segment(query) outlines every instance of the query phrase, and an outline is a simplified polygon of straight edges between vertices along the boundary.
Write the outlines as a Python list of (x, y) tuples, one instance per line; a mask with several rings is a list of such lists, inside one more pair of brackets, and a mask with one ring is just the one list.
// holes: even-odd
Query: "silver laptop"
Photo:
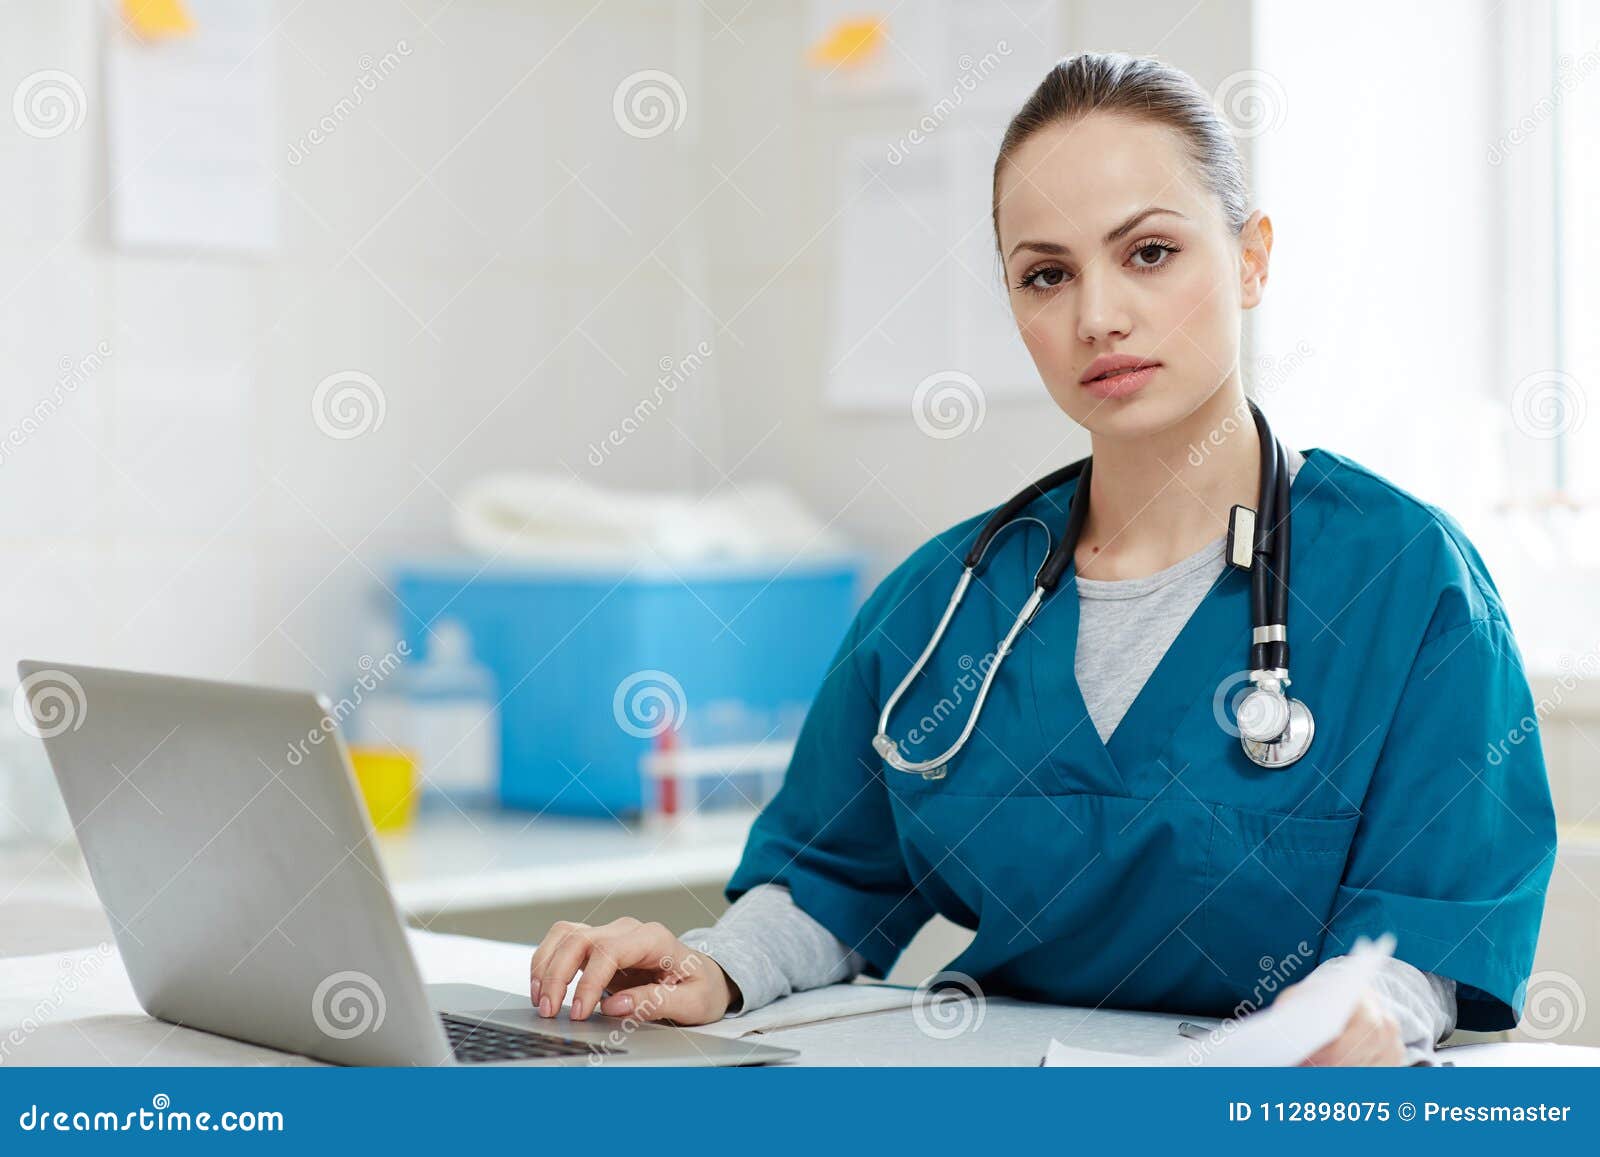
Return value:
[(23, 660), (19, 693), (31, 708), (135, 992), (149, 1015), (174, 1023), (346, 1065), (441, 1065), (475, 1063), (534, 1065), (745, 1065), (788, 1059), (795, 1051), (596, 1015), (583, 1022), (539, 1018), (527, 995), (471, 985), (424, 985), (392, 897), (345, 750), (323, 699), (308, 693)]

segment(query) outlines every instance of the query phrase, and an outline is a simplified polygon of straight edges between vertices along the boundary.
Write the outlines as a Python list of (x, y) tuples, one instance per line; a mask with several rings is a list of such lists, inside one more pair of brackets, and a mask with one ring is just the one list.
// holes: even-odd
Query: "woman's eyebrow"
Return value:
[[(1169, 214), (1187, 220), (1187, 216), (1176, 210), (1160, 207), (1152, 207), (1139, 212), (1106, 234), (1104, 241), (1108, 244), (1116, 242), (1125, 236), (1147, 218), (1159, 214)], [(1070, 247), (1054, 242), (1046, 241), (1024, 240), (1013, 247), (1010, 255), (1014, 256), (1018, 251), (1026, 249), (1045, 254), (1065, 256), (1071, 253)]]

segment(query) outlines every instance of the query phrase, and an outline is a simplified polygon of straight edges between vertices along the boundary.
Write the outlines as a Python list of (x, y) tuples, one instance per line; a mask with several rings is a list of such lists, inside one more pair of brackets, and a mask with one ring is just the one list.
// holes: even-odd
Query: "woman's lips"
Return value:
[(1130, 396), (1144, 387), (1159, 368), (1159, 364), (1116, 373), (1082, 383), (1082, 388), (1093, 395), (1102, 399), (1119, 398)]

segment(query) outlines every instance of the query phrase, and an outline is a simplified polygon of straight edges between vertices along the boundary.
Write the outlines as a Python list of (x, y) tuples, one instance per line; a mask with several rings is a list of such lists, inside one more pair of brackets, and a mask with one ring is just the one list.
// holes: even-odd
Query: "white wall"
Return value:
[[(663, 356), (676, 352), (676, 284), (658, 265), (633, 266), (676, 215), (659, 190), (672, 140), (632, 141), (612, 121), (611, 94), (627, 60), (657, 60), (674, 33), (668, 6), (459, 2), (278, 3), (265, 52), (275, 61), (279, 139), (270, 179), (281, 186), (283, 245), (270, 260), (115, 253), (106, 243), (102, 60), (109, 4), (0, 4), (0, 89), (43, 67), (72, 71), (90, 96), (82, 129), (47, 141), (0, 127), (0, 392), (9, 428), (49, 394), (63, 358), (76, 363), (106, 341), (110, 356), (0, 467), (0, 526), (7, 563), (0, 578), (0, 659), (25, 654), (338, 686), (361, 642), (353, 611), (386, 554), (447, 545), (448, 495), (483, 470), (579, 462), (583, 445), (612, 426)], [(326, 375), (349, 368), (372, 375), (388, 400), (383, 427), (354, 441), (328, 439), (311, 419), (310, 394)], [(380, 58), (404, 42), (410, 53), (302, 164), (290, 164), (286, 148), (350, 93), (367, 57)], [(618, 464), (617, 475), (662, 482), (670, 459), (663, 427), (640, 436), (638, 459)]]
[[(924, 111), (904, 101), (842, 107), (817, 97), (802, 64), (803, 4), (442, 1), (277, 2), (263, 53), (274, 62), (279, 145), (269, 177), (281, 191), (282, 247), (269, 259), (117, 252), (108, 244), (103, 61), (115, 7), (104, 0), (0, 3), (0, 96), (42, 67), (71, 71), (89, 95), (85, 125), (55, 139), (37, 140), (0, 123), (0, 426), (18, 425), (50, 391), (64, 364), (110, 351), (57, 411), (0, 460), (1, 662), (33, 655), (337, 688), (363, 643), (356, 611), (390, 554), (449, 546), (447, 497), (479, 473), (512, 467), (567, 471), (610, 485), (708, 487), (722, 478), (787, 480), (839, 527), (878, 551), (879, 570), (927, 535), (1083, 451), (1086, 441), (1044, 398), (992, 406), (981, 430), (950, 442), (925, 438), (906, 414), (841, 417), (821, 401), (835, 224), (834, 153), (846, 129), (870, 125), (899, 133)], [(1173, 2), (1126, 10), (1112, 3), (1070, 5), (1058, 54), (1089, 46), (1159, 52), (1213, 83), (1248, 60), (1248, 6)], [(658, 67), (679, 76), (688, 98), (683, 128), (648, 140), (626, 136), (613, 118), (612, 95), (623, 76)], [(384, 425), (354, 441), (328, 439), (311, 419), (310, 394), (326, 375), (351, 368), (373, 376), (387, 399)], [(680, 359), (708, 335), (715, 351), (705, 367), (597, 470), (586, 457), (651, 388), (663, 359)], [(386, 53), (399, 62), (323, 140), (291, 164), (289, 152)]]

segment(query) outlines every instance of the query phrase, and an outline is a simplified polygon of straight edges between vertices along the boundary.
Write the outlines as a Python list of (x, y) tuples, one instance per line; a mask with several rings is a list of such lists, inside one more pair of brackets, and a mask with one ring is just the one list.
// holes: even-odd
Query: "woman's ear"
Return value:
[(1241, 304), (1243, 308), (1253, 308), (1260, 302), (1266, 285), (1273, 233), (1270, 218), (1258, 210), (1245, 223), (1240, 233), (1241, 255)]

